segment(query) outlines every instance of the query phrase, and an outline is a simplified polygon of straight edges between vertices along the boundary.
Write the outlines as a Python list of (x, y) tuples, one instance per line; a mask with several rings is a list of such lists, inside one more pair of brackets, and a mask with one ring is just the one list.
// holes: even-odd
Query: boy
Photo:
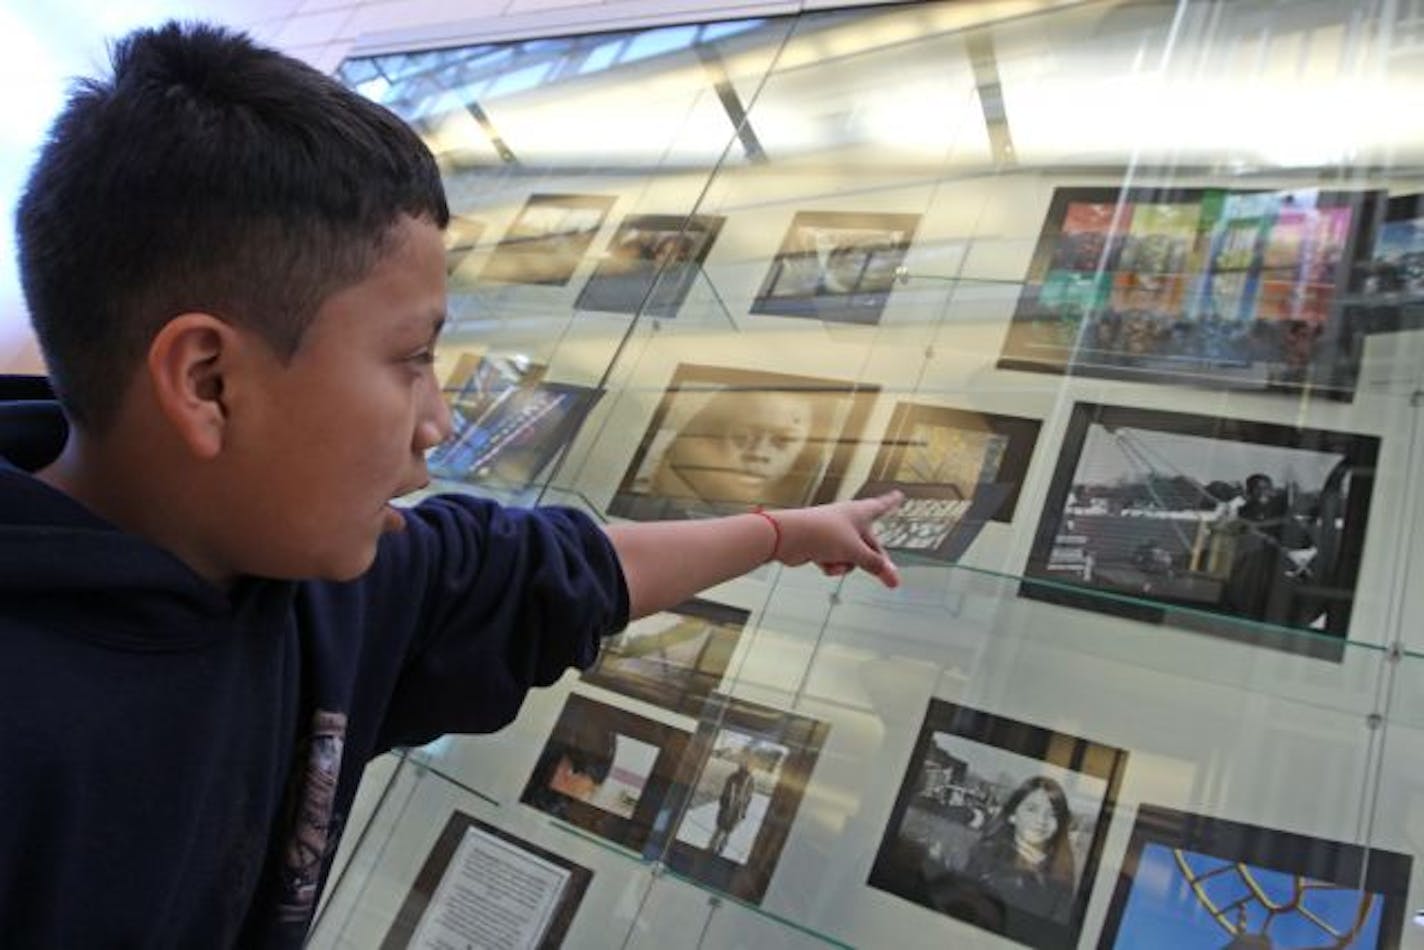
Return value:
[(66, 418), (0, 429), (0, 469), (0, 929), (8, 946), (299, 946), (365, 762), (391, 747), (424, 742), (445, 731), (494, 731), (513, 719), (527, 690), (592, 662), (601, 636), (767, 560), (865, 568), (893, 587), (898, 577), (870, 528), (895, 497), (689, 523), (598, 526), (569, 509), (517, 510), (466, 497), (434, 498), (403, 515), (388, 503), (426, 483), (423, 455), (450, 427), (430, 362), (443, 311), (445, 198), (432, 156), (400, 120), (305, 66), (220, 29), (172, 24), (132, 35), (115, 47), (113, 79), (78, 85), (42, 151), (16, 215), (26, 300)]

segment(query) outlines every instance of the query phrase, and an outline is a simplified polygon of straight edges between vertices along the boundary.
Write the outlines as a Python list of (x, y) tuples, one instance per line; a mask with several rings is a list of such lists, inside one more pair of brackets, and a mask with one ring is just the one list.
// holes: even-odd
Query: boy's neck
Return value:
[(196, 543), (187, 529), (192, 523), (187, 513), (192, 501), (173, 478), (162, 470), (167, 453), (149, 440), (115, 436), (100, 440), (92, 439), (73, 426), (59, 456), (34, 474), (35, 478), (74, 499), (101, 518), (170, 552), (201, 576), (225, 590), (237, 579), (219, 569), (215, 560)]

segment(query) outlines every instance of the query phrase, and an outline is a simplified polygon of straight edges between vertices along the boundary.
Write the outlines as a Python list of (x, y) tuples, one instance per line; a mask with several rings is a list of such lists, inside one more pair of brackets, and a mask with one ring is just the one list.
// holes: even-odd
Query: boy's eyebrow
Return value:
[(447, 313), (442, 309), (434, 309), (419, 315), (412, 316), (405, 325), (413, 330), (421, 326), (428, 326), (430, 339), (437, 338), (447, 320)]

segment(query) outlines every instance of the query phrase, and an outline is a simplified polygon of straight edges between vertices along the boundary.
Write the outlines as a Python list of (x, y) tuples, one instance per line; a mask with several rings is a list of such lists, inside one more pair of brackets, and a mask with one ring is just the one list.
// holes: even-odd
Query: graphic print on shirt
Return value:
[(313, 717), (311, 736), (303, 743), (306, 759), (305, 768), (295, 774), (289, 800), (295, 803), (291, 826), (291, 836), (284, 849), (279, 910), (280, 918), (287, 922), (303, 922), (308, 920), (314, 908), (322, 865), (329, 845), (335, 838), (336, 822), (333, 811), (348, 718), (342, 713), (317, 710)]

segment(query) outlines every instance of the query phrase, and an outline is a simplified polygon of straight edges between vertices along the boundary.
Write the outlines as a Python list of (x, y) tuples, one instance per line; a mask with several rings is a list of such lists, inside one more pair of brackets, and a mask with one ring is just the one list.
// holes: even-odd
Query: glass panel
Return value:
[(876, 7), (376, 58), (342, 67), (346, 81), (402, 111), (440, 154), (457, 220), (450, 227), (451, 321), (438, 358), (457, 416), (457, 437), (430, 457), (438, 487), (579, 507), (603, 521), (694, 517), (832, 501), (898, 486), (909, 499), (881, 528), (904, 572), (902, 588), (768, 565), (629, 629), (588, 673), (531, 695), (516, 723), (492, 737), (448, 739), (412, 753), (442, 805), (381, 825), (391, 794), (345, 874), (317, 936), (345, 917), (374, 860), (404, 894), (458, 798), (472, 815), (596, 871), (570, 946), (1154, 945), (1167, 932), (1217, 945), (1268, 935), (1280, 945), (1424, 946), (1411, 920), (1420, 689), (1419, 493), (1424, 223), (1418, 133), (1407, 121), (1419, 82), (1417, 4), (1096, 2), (1030, 5), (988, 1)]
[[(449, 319), (436, 364), (455, 408), (457, 432), (431, 464), (435, 474), (511, 500), (530, 500), (540, 473), (601, 399), (600, 385), (639, 310), (671, 315), (682, 305), (722, 226), (722, 218), (688, 218), (712, 168), (735, 139), (735, 118), (744, 107), (738, 90), (760, 79), (788, 26), (785, 20), (764, 20), (689, 47), (695, 29), (614, 34), (442, 51), (430, 58), (374, 60), (391, 86), (380, 98), (422, 131), (442, 165), (454, 220), (448, 234), (450, 285)], [(346, 74), (359, 78), (366, 71), (347, 63)], [(517, 458), (494, 461), (506, 448)]]

